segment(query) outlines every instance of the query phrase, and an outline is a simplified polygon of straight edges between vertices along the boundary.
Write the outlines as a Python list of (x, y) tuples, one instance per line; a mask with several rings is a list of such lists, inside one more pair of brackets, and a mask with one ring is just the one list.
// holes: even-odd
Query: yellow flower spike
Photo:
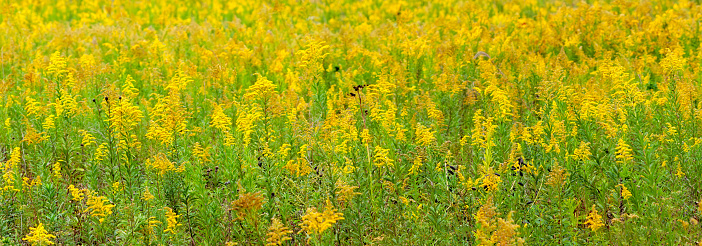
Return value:
[(174, 231), (178, 228), (177, 227), (183, 225), (179, 223), (178, 224), (177, 218), (178, 218), (182, 215), (177, 215), (172, 209), (168, 207), (164, 207), (165, 214), (167, 221), (167, 227), (164, 231), (164, 233), (171, 233), (174, 235), (178, 232)]
[(230, 117), (225, 114), (223, 110), (222, 105), (218, 104), (215, 104), (211, 118), (210, 125), (210, 126), (223, 132), (227, 132), (230, 131), (232, 122)]
[(619, 184), (616, 186), (621, 188), (620, 196), (621, 195), (624, 200), (628, 200), (632, 195), (631, 193), (626, 186), (623, 185), (625, 184)]
[(562, 167), (556, 162), (549, 173), (548, 177), (548, 181), (545, 183), (551, 186), (560, 187), (565, 184), (567, 177), (570, 175), (565, 168)]
[(247, 89), (244, 95), (244, 99), (249, 100), (253, 100), (259, 98), (264, 98), (266, 99), (271, 97), (275, 91), (275, 89), (278, 87), (265, 77), (259, 74), (255, 74), (258, 76), (257, 80), (254, 85), (253, 85)]
[(379, 167), (386, 166), (393, 166), (393, 161), (392, 159), (388, 157), (389, 153), (389, 149), (385, 149), (379, 146), (376, 146), (374, 152), (374, 165), (375, 165)]
[(337, 202), (343, 205), (357, 195), (360, 195), (361, 193), (353, 191), (358, 188), (360, 187), (356, 186), (351, 186), (349, 185), (345, 182), (341, 180), (337, 180), (337, 181), (335, 185), (338, 190), (335, 192), (337, 195)]
[(633, 160), (632, 150), (628, 144), (621, 138), (620, 138), (616, 147), (616, 149), (615, 156), (616, 154), (617, 163), (622, 164), (630, 162)]
[(47, 232), (41, 222), (37, 227), (30, 227), (30, 233), (25, 237), (22, 240), (29, 242), (33, 246), (52, 245), (56, 244), (50, 240), (57, 237)]
[(68, 188), (71, 194), (73, 202), (74, 201), (78, 201), (78, 202), (83, 200), (83, 190), (78, 189), (73, 186), (75, 185), (69, 185), (69, 187)]
[(145, 162), (146, 167), (152, 168), (158, 171), (159, 175), (163, 176), (164, 175), (169, 171), (176, 171), (175, 164), (168, 159), (164, 153), (160, 153), (155, 156), (146, 160), (146, 164)]
[(258, 192), (246, 192), (239, 195), (239, 198), (231, 203), (231, 210), (235, 211), (238, 217), (237, 218), (238, 220), (242, 220), (246, 219), (246, 216), (254, 214), (257, 211), (261, 209), (264, 203), (264, 199), (263, 195), (260, 191)]
[(155, 197), (149, 190), (147, 186), (142, 194), (142, 195), (141, 199), (148, 202), (149, 201), (153, 200)]
[(319, 212), (315, 207), (308, 208), (306, 214), (302, 216), (302, 222), (300, 225), (304, 231), (310, 234), (320, 234), (329, 228), (339, 220), (343, 220), (343, 213), (337, 213), (335, 208), (334, 208), (329, 200), (327, 200), (325, 209), (323, 212)]
[(48, 131), (55, 128), (55, 119), (54, 121), (55, 116), (54, 115), (50, 115), (46, 117), (42, 125), (44, 130), (44, 131)]
[(105, 217), (112, 214), (112, 209), (115, 205), (110, 204), (108, 199), (103, 196), (96, 196), (94, 191), (88, 191), (87, 194), (88, 199), (87, 199), (86, 203), (88, 207), (84, 212), (90, 212), (92, 217), (98, 217), (100, 224), (104, 221)]
[(415, 129), (415, 141), (417, 145), (422, 146), (427, 146), (431, 144), (435, 141), (435, 137), (434, 136), (436, 132), (437, 131), (430, 131), (430, 129), (425, 127), (422, 124), (418, 123)]
[(58, 161), (54, 163), (52, 172), (54, 177), (55, 178), (60, 179), (62, 178), (61, 169), (61, 165)]
[(285, 241), (293, 239), (287, 235), (293, 232), (287, 227), (283, 226), (279, 219), (273, 218), (267, 234), (266, 245), (270, 245), (273, 246), (278, 245), (282, 245)]
[(585, 222), (592, 231), (595, 231), (604, 225), (602, 221), (602, 216), (599, 215), (597, 210), (595, 209), (595, 205), (592, 205), (591, 211), (590, 212), (587, 217)]
[(93, 154), (93, 159), (98, 162), (103, 160), (103, 158), (106, 158), (108, 153), (108, 147), (107, 143), (101, 143), (95, 151), (94, 156)]

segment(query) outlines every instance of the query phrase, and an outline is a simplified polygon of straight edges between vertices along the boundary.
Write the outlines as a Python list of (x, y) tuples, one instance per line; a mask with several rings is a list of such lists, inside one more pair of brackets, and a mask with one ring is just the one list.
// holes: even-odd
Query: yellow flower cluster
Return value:
[(282, 245), (286, 241), (292, 239), (287, 235), (293, 232), (287, 227), (283, 226), (279, 219), (273, 218), (270, 226), (268, 230), (266, 241), (266, 245), (270, 245), (273, 246), (278, 245)]
[[(301, 244), (307, 238), (322, 246), (348, 239), (348, 244), (520, 244), (531, 238), (534, 244), (558, 244), (568, 242), (618, 244), (624, 235), (635, 233), (667, 237), (662, 242), (691, 243), (702, 231), (683, 205), (699, 199), (695, 185), (702, 172), (696, 164), (702, 153), (702, 54), (700, 24), (702, 9), (701, 1), (637, 0), (412, 1), (348, 0), (322, 1), (266, 0), (207, 1), (163, 0), (149, 1), (87, 0), (22, 1), (6, 0), (0, 6), (0, 208), (12, 213), (1, 220), (26, 228), (4, 230), (0, 244), (137, 244), (141, 245), (224, 244)], [(358, 230), (331, 230), (336, 223), (352, 222), (349, 214), (371, 214), (375, 223), (357, 223)], [(474, 232), (474, 237), (453, 237), (457, 229)], [(620, 226), (637, 213), (636, 226)], [(597, 204), (603, 211), (582, 209), (583, 204)], [(179, 225), (188, 221), (187, 234)], [(369, 232), (359, 239), (356, 231)]]
[(50, 240), (57, 237), (47, 232), (42, 223), (38, 223), (40, 224), (36, 227), (30, 227), (30, 232), (27, 236), (23, 238), (23, 240), (29, 242), (33, 246), (55, 245), (53, 244), (56, 244)]
[(264, 202), (264, 198), (261, 192), (245, 192), (247, 193), (240, 194), (238, 199), (231, 203), (231, 209), (237, 213), (237, 219), (241, 220), (245, 219), (247, 215), (251, 215), (257, 211), (260, 210)]
[(90, 212), (92, 217), (98, 217), (100, 223), (102, 223), (106, 217), (112, 214), (112, 209), (116, 205), (111, 204), (107, 198), (103, 196), (97, 196), (95, 191), (87, 191), (87, 199), (86, 203), (88, 207), (84, 212)]
[(474, 215), (474, 217), (477, 223), (476, 230), (474, 233), (477, 245), (524, 245), (524, 240), (519, 235), (518, 229), (520, 226), (514, 223), (512, 216), (514, 211), (510, 212), (505, 219), (497, 217), (499, 214), (494, 206), (492, 197), (488, 197), (483, 204)]
[(338, 221), (344, 219), (342, 213), (338, 213), (329, 200), (327, 200), (325, 208), (323, 212), (319, 212), (316, 207), (308, 208), (306, 212), (302, 217), (302, 222), (300, 225), (304, 231), (310, 234), (320, 234), (332, 226)]
[(12, 151), (9, 159), (2, 165), (3, 171), (3, 178), (4, 182), (2, 190), (3, 192), (10, 191), (19, 191), (15, 188), (15, 184), (17, 177), (17, 169), (16, 171), (18, 165), (21, 160), (21, 151), (19, 147), (15, 147)]
[(145, 166), (151, 168), (155, 169), (160, 175), (164, 175), (167, 172), (176, 170), (175, 167), (174, 163), (167, 158), (165, 154), (161, 153), (160, 153), (155, 156), (151, 158), (146, 160)]
[(630, 146), (622, 139), (620, 138), (617, 145), (615, 154), (616, 154), (617, 163), (622, 164), (628, 163), (632, 161), (633, 159), (632, 150)]
[(595, 205), (593, 205), (590, 212), (587, 217), (585, 223), (592, 231), (596, 231), (604, 225), (602, 221), (602, 216), (599, 215), (597, 210), (595, 209)]
[(164, 231), (164, 233), (169, 233), (176, 234), (177, 227), (183, 225), (179, 223), (178, 224), (177, 218), (181, 217), (175, 213), (170, 207), (164, 207), (163, 211), (164, 210), (167, 221), (167, 227)]

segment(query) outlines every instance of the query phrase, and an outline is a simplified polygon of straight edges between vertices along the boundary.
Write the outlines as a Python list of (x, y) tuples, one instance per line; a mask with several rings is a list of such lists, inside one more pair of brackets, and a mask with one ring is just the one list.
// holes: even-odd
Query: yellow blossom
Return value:
[(334, 208), (329, 200), (327, 200), (325, 209), (323, 212), (319, 212), (315, 207), (308, 208), (306, 212), (302, 217), (302, 222), (300, 225), (304, 231), (310, 234), (320, 234), (329, 228), (339, 220), (343, 220), (343, 213), (337, 213), (335, 208)]
[(43, 223), (38, 223), (40, 224), (36, 227), (30, 227), (30, 233), (25, 237), (21, 240), (27, 241), (33, 245), (31, 246), (46, 245), (52, 245), (55, 243), (50, 240), (57, 237), (47, 232), (44, 228)]
[(105, 217), (112, 213), (112, 209), (115, 205), (110, 204), (107, 198), (103, 196), (96, 196), (95, 192), (87, 192), (87, 196), (88, 198), (86, 203), (88, 207), (85, 212), (90, 212), (92, 217), (98, 217), (101, 224), (104, 221)]
[(592, 205), (591, 211), (590, 212), (587, 217), (585, 222), (592, 231), (596, 231), (596, 230), (604, 225), (602, 221), (602, 217), (597, 213), (599, 212), (595, 209), (595, 205)]
[(266, 240), (266, 245), (270, 245), (273, 246), (278, 245), (282, 245), (286, 241), (292, 239), (287, 235), (293, 232), (289, 228), (284, 226), (277, 218), (273, 218), (270, 225)]
[(379, 167), (386, 166), (393, 166), (393, 161), (389, 156), (388, 158), (389, 153), (389, 149), (385, 149), (379, 146), (376, 146), (375, 149), (374, 160), (373, 164)]
[(179, 223), (178, 224), (177, 218), (178, 218), (182, 215), (178, 215), (169, 207), (164, 207), (165, 214), (167, 221), (167, 227), (164, 231), (164, 233), (168, 233), (169, 232), (173, 234), (176, 234), (176, 230), (178, 226), (183, 225)]
[(155, 196), (151, 194), (147, 186), (142, 194), (142, 195), (141, 199), (148, 202), (149, 201), (155, 198)]
[(617, 145), (615, 154), (616, 154), (617, 163), (622, 164), (627, 163), (633, 160), (632, 151), (630, 147), (624, 140), (620, 138)]
[(620, 193), (623, 198), (623, 199), (628, 200), (632, 195), (631, 193), (624, 184), (618, 184), (617, 186), (621, 188), (621, 192)]
[(68, 188), (71, 194), (73, 202), (74, 201), (82, 201), (83, 199), (83, 190), (78, 189), (73, 186), (75, 185), (69, 185), (69, 187)]

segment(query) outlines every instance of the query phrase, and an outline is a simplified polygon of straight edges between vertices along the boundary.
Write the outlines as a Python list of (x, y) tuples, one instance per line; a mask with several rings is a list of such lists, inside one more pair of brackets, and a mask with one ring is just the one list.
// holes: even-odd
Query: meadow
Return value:
[(518, 1), (238, 0), (234, 1), (0, 0), (0, 245), (702, 245), (702, 70), (702, 7), (698, 1), (641, 0), (583, 1), (530, 0)]

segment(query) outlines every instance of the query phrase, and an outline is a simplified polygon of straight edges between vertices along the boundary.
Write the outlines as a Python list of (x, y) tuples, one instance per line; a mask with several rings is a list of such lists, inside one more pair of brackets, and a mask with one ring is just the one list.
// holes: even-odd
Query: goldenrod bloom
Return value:
[(30, 232), (27, 236), (22, 239), (25, 241), (27, 241), (33, 245), (31, 246), (52, 245), (55, 243), (50, 240), (53, 238), (57, 238), (53, 235), (48, 233), (44, 228), (43, 223), (38, 223), (40, 224), (36, 227), (30, 227)]

